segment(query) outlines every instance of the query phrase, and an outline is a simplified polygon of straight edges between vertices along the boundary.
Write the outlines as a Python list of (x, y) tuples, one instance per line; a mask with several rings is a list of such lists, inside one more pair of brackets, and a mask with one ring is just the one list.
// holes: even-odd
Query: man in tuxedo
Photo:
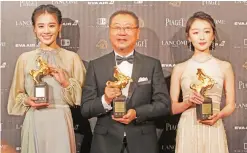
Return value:
[[(88, 118), (97, 117), (97, 122), (94, 130), (94, 134), (91, 149), (91, 153), (158, 153), (157, 141), (156, 128), (154, 124), (154, 118), (167, 115), (170, 111), (170, 100), (163, 74), (160, 61), (156, 59), (143, 55), (135, 51), (135, 45), (139, 37), (140, 30), (138, 17), (133, 12), (120, 10), (111, 15), (109, 22), (110, 29), (109, 34), (113, 49), (113, 52), (94, 60), (89, 63), (85, 84), (83, 89), (81, 111), (83, 116)], [(106, 86), (106, 81), (114, 81), (113, 73), (115, 65), (125, 75), (130, 77), (134, 80), (121, 90), (118, 88)], [(127, 98), (127, 113), (121, 118), (114, 118), (112, 108), (113, 99), (121, 95), (125, 95)]]

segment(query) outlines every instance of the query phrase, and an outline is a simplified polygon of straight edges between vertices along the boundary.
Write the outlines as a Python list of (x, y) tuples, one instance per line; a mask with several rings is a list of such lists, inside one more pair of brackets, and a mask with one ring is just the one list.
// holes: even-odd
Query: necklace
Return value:
[(38, 48), (37, 50), (41, 52), (44, 52), (49, 54), (50, 52), (52, 54), (57, 53), (62, 50), (60, 49), (62, 48), (57, 48), (49, 50), (48, 49)]
[(38, 48), (37, 51), (38, 51), (37, 56), (41, 56), (43, 60), (44, 60), (49, 64), (53, 65), (57, 65), (57, 58), (56, 58), (59, 51), (60, 53), (61, 49), (62, 48), (58, 48), (49, 50), (41, 48)]
[(212, 59), (214, 57), (210, 54), (206, 54), (202, 53), (197, 55), (192, 56), (192, 58), (191, 59), (196, 62), (201, 63), (207, 62), (208, 61)]

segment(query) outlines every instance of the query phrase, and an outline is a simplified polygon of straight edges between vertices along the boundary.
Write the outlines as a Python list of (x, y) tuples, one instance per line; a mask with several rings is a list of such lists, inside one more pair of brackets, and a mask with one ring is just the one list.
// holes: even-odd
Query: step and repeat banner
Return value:
[[(247, 152), (247, 72), (247, 31), (247, 1), (237, 1), (227, 2), (211, 1), (189, 2), (178, 1), (174, 2), (128, 1), (92, 1), (88, 2), (68, 1), (49, 1), (45, 2), (35, 1), (20, 1), (10, 2), (6, 1), (1, 3), (1, 61), (0, 65), (1, 69), (1, 132), (2, 148), (7, 144), (19, 153), (21, 149), (20, 139), (23, 117), (19, 116), (10, 116), (7, 112), (7, 103), (9, 91), (17, 58), (21, 53), (33, 50), (38, 47), (33, 30), (31, 20), (31, 16), (34, 9), (41, 4), (52, 4), (56, 6), (61, 10), (63, 17), (62, 37), (57, 42), (64, 48), (78, 53), (83, 61), (86, 62), (111, 52), (111, 45), (108, 37), (109, 17), (115, 11), (124, 9), (132, 11), (136, 13), (140, 19), (141, 33), (140, 38), (136, 44), (136, 50), (141, 53), (157, 58), (161, 61), (163, 70), (170, 73), (175, 65), (188, 59), (193, 53), (187, 49), (187, 41), (185, 35), (185, 27), (187, 19), (196, 11), (204, 11), (212, 16), (215, 20), (220, 40), (216, 45), (216, 50), (211, 53), (216, 57), (228, 61), (232, 64), (235, 73), (236, 95), (236, 111), (229, 117), (224, 119), (230, 153), (240, 153)], [(167, 117), (165, 120), (160, 120), (157, 124), (157, 132), (159, 136), (159, 143), (160, 153), (173, 153), (175, 148), (175, 140), (177, 123), (180, 115)], [(82, 147), (85, 136), (91, 136), (95, 119), (90, 120), (91, 130), (87, 120), (80, 116), (79, 108), (72, 108), (75, 125), (77, 147), (78, 153), (83, 151)], [(165, 76), (165, 78), (169, 85), (169, 76)], [(88, 142), (91, 142), (89, 137)], [(225, 101), (223, 97), (222, 101)]]

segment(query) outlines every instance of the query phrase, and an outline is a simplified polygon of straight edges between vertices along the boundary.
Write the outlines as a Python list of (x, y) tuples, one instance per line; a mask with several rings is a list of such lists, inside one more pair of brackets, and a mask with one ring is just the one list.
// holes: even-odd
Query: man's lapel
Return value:
[(115, 55), (114, 52), (112, 52), (108, 55), (110, 56), (107, 58), (107, 63), (101, 63), (103, 64), (107, 64), (109, 66), (109, 70), (108, 68), (107, 71), (106, 70), (108, 76), (112, 76), (109, 78), (109, 82), (110, 81), (116, 80), (113, 75), (114, 73), (114, 68), (116, 65), (115, 59)]
[(134, 81), (130, 83), (128, 94), (128, 100), (127, 98), (128, 102), (131, 98), (134, 92), (137, 87), (138, 80), (140, 75), (140, 70), (141, 72), (143, 62), (142, 61), (143, 59), (141, 58), (141, 54), (139, 54), (139, 53), (135, 51), (134, 56), (134, 60), (132, 73), (132, 77), (131, 77), (133, 80)]

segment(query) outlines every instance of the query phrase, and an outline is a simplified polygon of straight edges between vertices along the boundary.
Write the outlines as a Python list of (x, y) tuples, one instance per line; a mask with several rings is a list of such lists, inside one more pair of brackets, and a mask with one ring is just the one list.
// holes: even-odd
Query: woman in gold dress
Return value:
[[(173, 114), (177, 114), (182, 113), (177, 129), (176, 144), (175, 153), (229, 153), (228, 148), (225, 130), (223, 125), (222, 118), (226, 117), (233, 113), (235, 106), (235, 97), (234, 74), (230, 63), (213, 57), (210, 51), (214, 49), (217, 36), (216, 26), (211, 16), (203, 12), (197, 12), (187, 21), (186, 30), (189, 48), (194, 52), (192, 57), (186, 61), (175, 66), (172, 73), (171, 82), (171, 92), (170, 92), (172, 103), (172, 110)], [(197, 76), (198, 68), (202, 70), (208, 78), (212, 78), (215, 82), (213, 86), (212, 86), (206, 91), (204, 96), (197, 92), (191, 89), (192, 85), (199, 81)], [(207, 120), (197, 120), (196, 109), (196, 104), (201, 105), (204, 101), (205, 97), (209, 97), (212, 99), (213, 113)], [(226, 105), (221, 110), (220, 107), (221, 99), (222, 95), (222, 91), (224, 91), (226, 96)], [(182, 88), (183, 102), (178, 102), (180, 90)]]

